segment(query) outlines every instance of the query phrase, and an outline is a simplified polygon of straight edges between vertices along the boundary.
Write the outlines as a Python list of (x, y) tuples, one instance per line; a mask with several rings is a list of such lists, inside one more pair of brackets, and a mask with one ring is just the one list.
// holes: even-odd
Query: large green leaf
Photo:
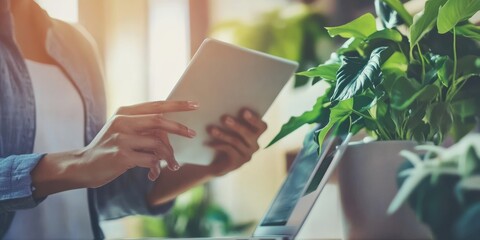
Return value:
[(480, 11), (480, 0), (448, 0), (440, 9), (438, 15), (437, 27), (440, 34), (442, 34), (447, 32), (454, 28), (459, 22), (466, 20), (473, 16), (476, 12)]
[(441, 83), (446, 87), (450, 86), (450, 83), (452, 79), (453, 69), (453, 62), (448, 56), (432, 55), (430, 57), (430, 61), (432, 61), (434, 66), (435, 67), (431, 70), (434, 74), (433, 75), (433, 79), (436, 75), (437, 76)]
[(349, 118), (352, 113), (354, 104), (354, 102), (353, 98), (338, 102), (331, 110), (328, 124), (326, 126), (319, 130), (318, 135), (317, 137), (319, 146), (321, 147), (325, 138), (330, 131), (332, 131), (333, 126), (337, 126), (343, 122), (348, 118)]
[(344, 25), (339, 26), (335, 27), (326, 27), (329, 34), (333, 37), (338, 35), (344, 38), (349, 38), (354, 37), (360, 39), (365, 39), (370, 35), (376, 31), (376, 22), (375, 18), (372, 14), (368, 13)]
[(296, 117), (291, 117), (288, 122), (283, 125), (280, 131), (268, 145), (267, 147), (272, 145), (284, 137), (297, 129), (305, 124), (310, 124), (316, 122), (320, 117), (324, 117), (328, 120), (328, 109), (324, 109), (323, 105), (326, 98), (326, 95), (318, 98), (312, 110), (305, 112), (301, 115)]
[[(335, 81), (336, 79), (336, 73), (340, 67), (340, 63), (332, 63), (328, 64), (323, 64), (313, 68), (307, 69), (309, 70), (302, 72), (296, 74), (299, 75), (310, 77), (317, 77), (330, 81)], [(314, 81), (315, 84), (318, 81)]]
[(375, 32), (369, 36), (368, 36), (366, 40), (381, 39), (385, 39), (390, 40), (396, 42), (401, 42), (402, 40), (402, 36), (397, 30), (391, 29), (385, 29)]
[(452, 103), (452, 112), (457, 115), (463, 120), (469, 117), (475, 116), (477, 112), (477, 108), (474, 99), (461, 99), (463, 100), (456, 101)]
[(408, 62), (407, 58), (403, 53), (396, 51), (387, 59), (381, 67), (383, 71), (388, 71), (398, 73), (403, 73), (407, 71), (408, 69)]
[(447, 134), (450, 129), (452, 125), (453, 118), (448, 105), (444, 103), (440, 102), (434, 104), (433, 103), (427, 111), (427, 115), (426, 116), (431, 125), (434, 129), (434, 132), (436, 132), (441, 140)]
[(416, 168), (412, 173), (404, 182), (400, 188), (397, 194), (393, 200), (388, 208), (387, 213), (391, 214), (395, 213), (410, 196), (412, 193), (423, 180), (424, 179), (430, 174), (430, 172), (422, 168)]
[(477, 41), (480, 41), (480, 26), (477, 26), (470, 23), (459, 26), (456, 26), (455, 28), (456, 34), (473, 39)]
[(439, 7), (443, 5), (448, 0), (428, 0), (425, 5), (425, 10), (419, 13), (414, 16), (413, 23), (410, 29), (410, 43), (411, 47), (415, 46), (420, 40), (427, 33), (435, 26), (435, 22), (437, 18)]
[(363, 40), (352, 37), (346, 41), (342, 45), (337, 51), (337, 53), (342, 55), (349, 52), (358, 51), (361, 46), (362, 46), (363, 42)]
[(427, 85), (423, 87), (418, 84), (415, 80), (404, 77), (399, 77), (395, 82), (393, 86), (390, 94), (391, 102), (393, 108), (399, 110), (404, 110), (410, 106), (415, 100), (425, 100), (428, 102), (432, 101), (437, 95), (439, 92), (439, 88), (434, 85)]
[(369, 59), (365, 59), (356, 57), (345, 57), (341, 66), (337, 73), (337, 82), (331, 101), (339, 101), (348, 99), (369, 88), (373, 88), (381, 82), (381, 66), (386, 59), (388, 59), (393, 52), (388, 47), (381, 47), (374, 50), (370, 55)]

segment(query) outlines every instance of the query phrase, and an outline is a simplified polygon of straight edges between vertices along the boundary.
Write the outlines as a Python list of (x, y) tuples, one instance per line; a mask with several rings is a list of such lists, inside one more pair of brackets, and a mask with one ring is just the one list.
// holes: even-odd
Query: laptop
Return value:
[(303, 147), (297, 155), (280, 189), (263, 218), (257, 226), (251, 237), (231, 237), (209, 238), (194, 238), (197, 239), (235, 239), (242, 240), (247, 239), (278, 240), (276, 239), (287, 240), (294, 239), (297, 235), (308, 216), (316, 201), (341, 158), (347, 147), (352, 134), (340, 136), (329, 136), (323, 145), (319, 153), (317, 144), (311, 144), (313, 133), (306, 138)]

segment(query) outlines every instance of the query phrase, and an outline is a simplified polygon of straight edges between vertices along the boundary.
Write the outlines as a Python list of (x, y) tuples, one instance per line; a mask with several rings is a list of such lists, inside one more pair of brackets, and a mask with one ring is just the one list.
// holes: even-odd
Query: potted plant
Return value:
[(401, 155), (409, 160), (403, 166), (398, 176), (401, 187), (397, 195), (390, 206), (389, 213), (395, 212), (404, 201), (408, 200), (419, 218), (429, 226), (436, 239), (460, 240), (475, 239), (480, 235), (480, 134), (472, 134), (466, 136), (458, 143), (447, 149), (430, 145), (416, 147), (417, 150), (427, 150), (428, 152), (422, 156), (410, 151), (402, 151)]
[[(326, 63), (298, 74), (314, 78), (312, 84), (325, 84), (328, 89), (325, 94), (319, 97), (312, 110), (289, 120), (270, 144), (274, 143), (304, 124), (319, 124), (319, 128), (316, 140), (320, 147), (327, 133), (332, 130), (338, 134), (365, 132), (378, 141), (349, 147), (339, 166), (339, 182), (343, 208), (349, 230), (347, 234), (352, 238), (424, 238), (429, 236), (418, 224), (408, 224), (415, 220), (410, 209), (404, 208), (389, 216), (385, 215), (387, 208), (396, 191), (395, 177), (397, 167), (403, 160), (397, 154), (401, 149), (411, 148), (418, 142), (442, 143), (448, 135), (457, 140), (469, 132), (476, 124), (475, 117), (480, 115), (480, 97), (476, 92), (480, 87), (480, 28), (468, 22), (469, 18), (480, 10), (480, 0), (428, 0), (423, 11), (413, 17), (408, 13), (399, 0), (376, 1), (376, 8), (383, 27), (377, 26), (375, 17), (371, 14), (366, 14), (345, 25), (326, 28), (332, 37), (339, 36), (348, 39)], [(398, 29), (401, 24), (408, 29), (403, 33)]]

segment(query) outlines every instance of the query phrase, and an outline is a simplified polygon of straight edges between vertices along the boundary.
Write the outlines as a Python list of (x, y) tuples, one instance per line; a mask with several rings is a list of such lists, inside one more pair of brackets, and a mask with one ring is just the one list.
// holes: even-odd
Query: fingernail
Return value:
[(155, 182), (155, 179), (152, 173), (153, 172), (149, 172), (148, 175), (148, 179), (153, 182), (154, 180)]
[(195, 131), (192, 129), (188, 129), (188, 136), (192, 138), (196, 136), (197, 135)]
[(230, 117), (228, 117), (225, 119), (225, 123), (230, 126), (233, 126), (235, 124), (234, 120)]
[(173, 170), (176, 171), (178, 171), (180, 168), (181, 167), (177, 164), (173, 166)]
[(244, 117), (247, 119), (252, 119), (253, 116), (251, 112), (247, 110), (244, 112)]
[(199, 104), (196, 102), (192, 101), (188, 101), (188, 104), (189, 108), (193, 109), (197, 109), (199, 108)]

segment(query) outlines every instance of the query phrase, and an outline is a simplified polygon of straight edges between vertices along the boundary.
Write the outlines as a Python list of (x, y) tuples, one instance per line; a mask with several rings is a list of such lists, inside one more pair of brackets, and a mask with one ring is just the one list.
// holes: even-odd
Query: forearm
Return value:
[(86, 172), (79, 159), (79, 155), (72, 151), (70, 152), (54, 153), (45, 155), (38, 163), (31, 173), (32, 179), (32, 183), (35, 189), (32, 195), (36, 198), (41, 198), (56, 193), (73, 189), (82, 188), (86, 187), (86, 180), (84, 176)]
[(154, 186), (152, 190), (147, 197), (147, 200), (150, 206), (156, 206), (167, 202), (172, 200), (180, 194), (197, 185), (202, 184), (210, 180), (214, 177), (211, 173), (211, 170), (209, 166), (204, 166), (192, 165), (188, 164), (183, 166), (179, 170), (174, 172), (166, 169), (162, 171)]

